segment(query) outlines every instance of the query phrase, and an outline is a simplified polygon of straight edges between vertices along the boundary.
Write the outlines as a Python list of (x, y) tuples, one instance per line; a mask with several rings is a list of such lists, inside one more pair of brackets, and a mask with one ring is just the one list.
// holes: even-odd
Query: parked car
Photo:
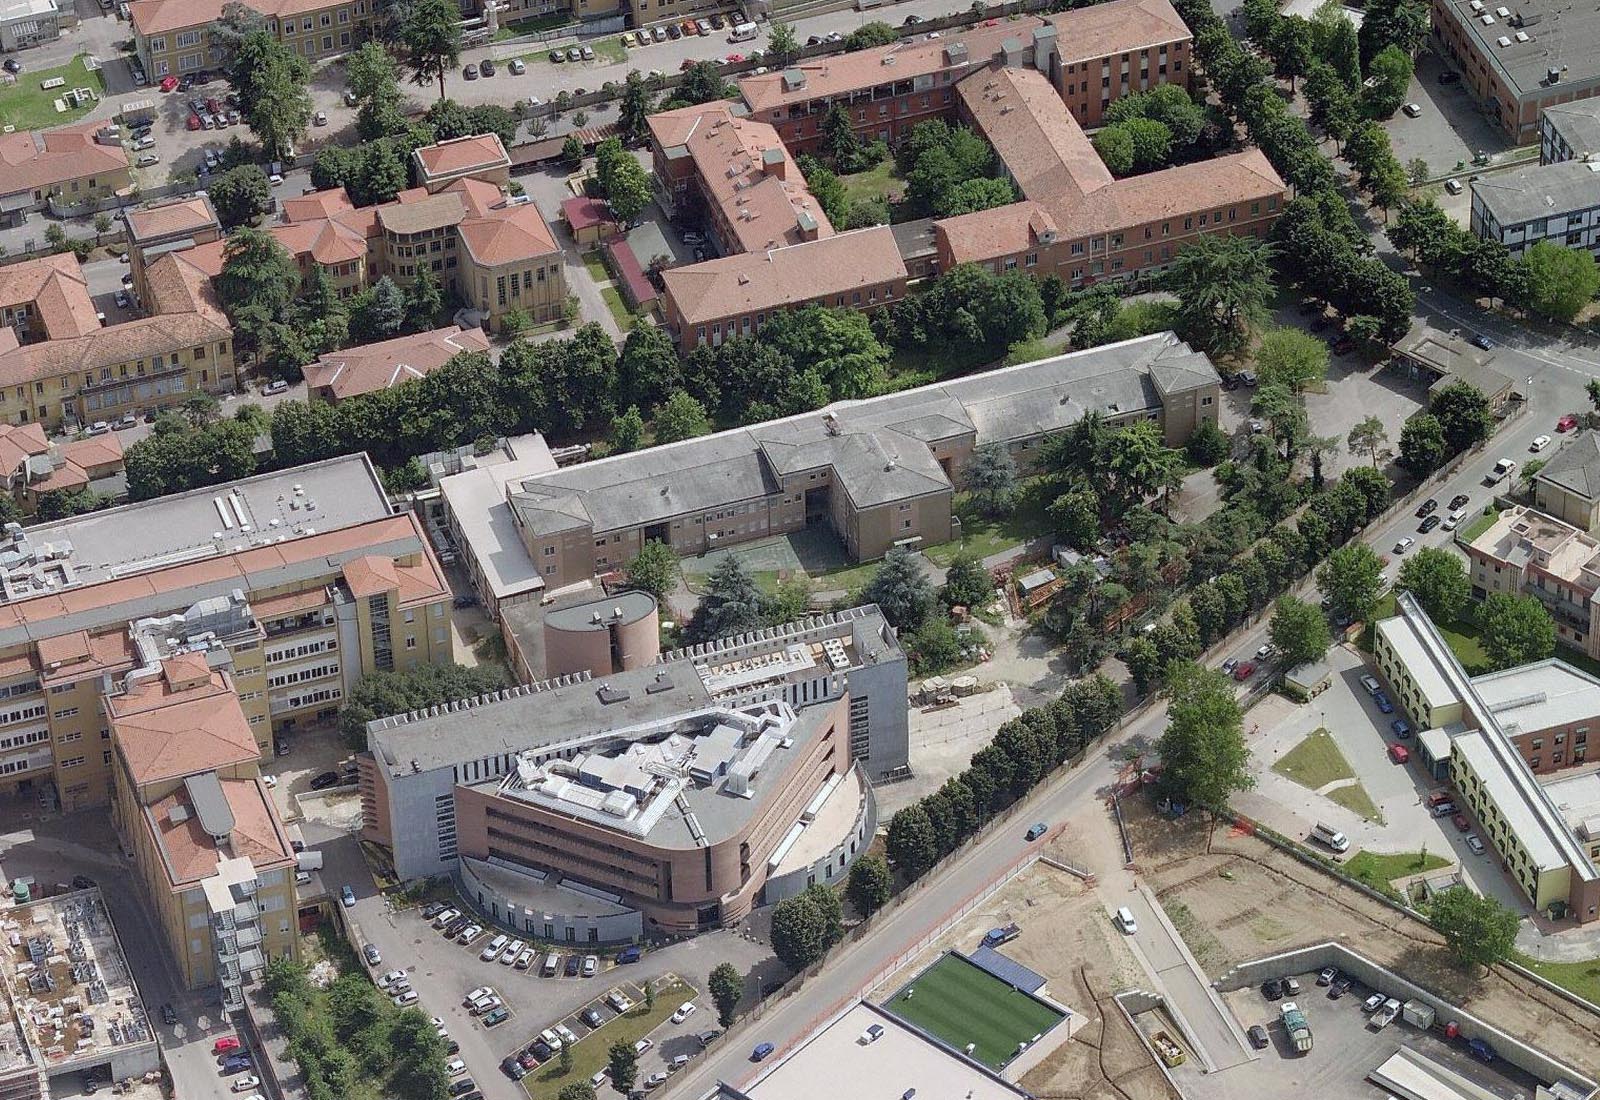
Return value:
[(478, 79), (479, 75), (479, 68), (477, 64), (469, 64), (463, 68), (463, 77), (469, 81)]
[(355, 896), (350, 885), (342, 885), (340, 893), (342, 905), (346, 908), (352, 908), (355, 903)]
[(1388, 755), (1393, 763), (1401, 765), (1408, 763), (1409, 759), (1409, 750), (1403, 745), (1396, 743), (1388, 745)]
[(582, 977), (592, 977), (597, 973), (599, 963), (598, 956), (594, 955), (586, 955), (582, 961)]
[(1466, 839), (1467, 846), (1474, 854), (1481, 855), (1485, 852), (1484, 844), (1476, 834), (1469, 834)]
[(1391, 728), (1397, 737), (1404, 739), (1409, 739), (1412, 735), (1412, 728), (1406, 720), (1402, 719), (1396, 719), (1391, 722)]
[(1263, 996), (1270, 1001), (1276, 1001), (1282, 998), (1284, 994), (1282, 979), (1272, 978), (1263, 983), (1261, 989)]
[(579, 975), (581, 967), (581, 960), (579, 956), (575, 955), (570, 955), (565, 959), (564, 972), (565, 976), (570, 977), (575, 977)]
[(408, 1007), (417, 1003), (418, 995), (415, 990), (408, 989), (392, 998), (396, 1006), (401, 1008)]
[(1465, 493), (1459, 493), (1451, 499), (1449, 506), (1451, 511), (1458, 510), (1470, 503), (1470, 496)]
[(1238, 664), (1233, 671), (1232, 675), (1236, 682), (1245, 682), (1253, 675), (1257, 667), (1254, 661), (1246, 660)]
[(1557, 422), (1556, 429), (1557, 433), (1564, 433), (1570, 431), (1577, 426), (1578, 418), (1575, 414), (1568, 413), (1563, 415)]
[(435, 912), (430, 918), (432, 925), (435, 929), (441, 929), (446, 925), (460, 916), (459, 911), (447, 906)]
[(1383, 994), (1379, 993), (1373, 993), (1365, 999), (1361, 1007), (1364, 1014), (1369, 1014), (1377, 1010), (1383, 1003), (1385, 999)]
[(775, 1049), (774, 1044), (767, 1042), (762, 1042), (754, 1047), (751, 1056), (751, 1061), (760, 1062), (772, 1054)]
[(1384, 692), (1380, 692), (1374, 695), (1374, 702), (1381, 713), (1387, 715), (1393, 713), (1394, 709), (1393, 704)]
[(230, 1074), (251, 1068), (253, 1063), (250, 1054), (243, 1052), (237, 1052), (227, 1057), (222, 1066), (222, 1073)]
[(319, 127), (326, 126), (328, 122), (326, 113), (322, 111), (317, 111), (313, 118), (313, 124)]
[(1408, 117), (1414, 118), (1421, 117), (1422, 109), (1417, 103), (1407, 103), (1403, 105), (1402, 110)]
[(1441, 818), (1453, 815), (1457, 810), (1456, 804), (1452, 801), (1447, 801), (1431, 807), (1431, 815), (1437, 818)]
[(490, 1012), (482, 1018), (483, 1025), (487, 1028), (494, 1028), (509, 1018), (509, 1012), (503, 1007), (499, 1007)]
[(592, 60), (596, 57), (593, 48), (585, 43), (580, 49), (580, 53), (583, 60)]
[(1025, 838), (1029, 843), (1044, 835), (1048, 829), (1047, 823), (1042, 822), (1036, 822), (1026, 831)]
[(263, 395), (269, 396), (285, 392), (289, 389), (289, 384), (287, 380), (281, 379), (277, 379), (268, 383), (262, 390)]
[(1487, 337), (1480, 334), (1475, 334), (1470, 337), (1469, 342), (1474, 346), (1482, 350), (1491, 350), (1494, 345)]
[(514, 58), (508, 64), (508, 70), (513, 75), (523, 75), (526, 71), (526, 65), (521, 58)]
[(689, 1018), (696, 1010), (696, 1006), (692, 1001), (683, 1003), (671, 1016), (671, 1022), (675, 1024), (680, 1024)]
[(381, 964), (382, 958), (380, 951), (374, 944), (367, 944), (363, 949), (364, 956), (368, 965), (374, 967)]
[(1460, 74), (1452, 70), (1445, 70), (1438, 74), (1437, 80), (1439, 84), (1445, 86), (1457, 84), (1461, 79)]
[(1316, 980), (1316, 985), (1325, 987), (1330, 986), (1338, 976), (1337, 968), (1329, 967), (1320, 971)]
[(312, 778), (309, 783), (310, 790), (323, 790), (339, 785), (339, 776), (337, 772), (332, 770), (322, 772)]
[(249, 1092), (260, 1087), (261, 1079), (254, 1074), (240, 1076), (231, 1082), (230, 1088), (232, 1092), (237, 1093)]
[(597, 1009), (591, 1006), (585, 1009), (580, 1013), (580, 1017), (584, 1023), (592, 1029), (596, 1029), (602, 1026), (604, 1021)]
[(214, 1040), (212, 1052), (214, 1056), (218, 1056), (231, 1053), (240, 1050), (241, 1041), (235, 1036), (229, 1035)]
[(1397, 555), (1402, 555), (1415, 545), (1415, 539), (1408, 536), (1397, 541), (1393, 548), (1393, 553)]
[(1360, 683), (1369, 695), (1375, 695), (1381, 690), (1381, 686), (1378, 680), (1370, 675), (1363, 675), (1360, 679)]
[(160, 158), (158, 154), (147, 152), (140, 155), (136, 161), (136, 165), (141, 168), (154, 166), (160, 162)]
[(164, 1024), (171, 1026), (177, 1024), (177, 1016), (173, 1006), (169, 1003), (163, 1003), (160, 1007), (160, 1015)]
[(1534, 439), (1530, 445), (1529, 450), (1536, 453), (1545, 449), (1552, 441), (1552, 436), (1546, 434), (1542, 434)]
[(1261, 1024), (1251, 1025), (1247, 1032), (1249, 1040), (1255, 1049), (1264, 1049), (1269, 1045), (1270, 1041), (1267, 1031)]
[(1467, 817), (1461, 813), (1455, 813), (1452, 817), (1452, 822), (1458, 831), (1465, 833), (1469, 831), (1470, 827), (1470, 823)]
[(653, 1048), (654, 1044), (652, 1040), (647, 1037), (637, 1040), (634, 1044), (634, 1048), (635, 1054), (642, 1054)]
[(492, 59), (486, 57), (479, 65), (479, 69), (482, 76), (487, 78), (494, 76), (496, 72), (496, 68)]
[(1328, 997), (1335, 1000), (1339, 999), (1349, 991), (1353, 984), (1352, 980), (1347, 977), (1339, 977), (1329, 988)]
[(667, 1082), (669, 1076), (666, 1072), (658, 1071), (648, 1076), (643, 1082), (645, 1090), (654, 1090)]
[(1421, 504), (1414, 514), (1419, 518), (1425, 517), (1437, 510), (1438, 504), (1436, 498), (1430, 497)]
[(559, 50), (551, 50), (548, 55), (548, 60), (554, 63), (562, 63), (565, 59), (565, 55), (563, 51)]

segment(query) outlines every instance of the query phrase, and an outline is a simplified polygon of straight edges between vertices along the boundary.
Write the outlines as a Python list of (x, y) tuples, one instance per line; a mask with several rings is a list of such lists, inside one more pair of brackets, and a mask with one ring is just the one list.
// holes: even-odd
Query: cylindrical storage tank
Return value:
[(585, 671), (599, 677), (653, 663), (660, 653), (658, 604), (648, 592), (628, 591), (607, 595), (596, 595), (546, 610), (544, 618), (544, 676), (554, 677)]

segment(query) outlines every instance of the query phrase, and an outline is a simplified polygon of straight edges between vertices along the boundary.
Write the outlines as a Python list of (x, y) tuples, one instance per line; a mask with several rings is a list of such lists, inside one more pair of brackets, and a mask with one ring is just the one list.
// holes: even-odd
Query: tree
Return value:
[(405, 294), (384, 274), (368, 291), (354, 298), (350, 318), (350, 334), (355, 343), (371, 343), (391, 338), (399, 334), (404, 324), (406, 315)]
[(634, 587), (650, 593), (659, 602), (663, 602), (678, 580), (679, 564), (677, 556), (667, 544), (659, 540), (652, 539), (646, 541), (639, 552), (626, 567), (627, 582)]
[(1382, 580), (1382, 562), (1366, 544), (1360, 542), (1332, 551), (1316, 573), (1318, 589), (1330, 601), (1330, 610), (1353, 619), (1366, 619), (1376, 603)]
[(1486, 968), (1511, 956), (1520, 923), (1519, 914), (1494, 898), (1478, 894), (1468, 888), (1460, 886), (1436, 893), (1428, 902), (1427, 917), (1445, 939), (1448, 947), (1463, 963)]
[(1273, 292), (1270, 247), (1252, 236), (1205, 236), (1180, 250), (1166, 278), (1167, 287), (1179, 298), (1178, 317), (1182, 332), (1204, 349), (1223, 353), (1236, 351), (1244, 346), (1250, 326), (1266, 315), (1266, 306)]
[(1213, 467), (1228, 456), (1231, 446), (1228, 436), (1211, 420), (1203, 420), (1195, 430), (1185, 447), (1186, 454), (1191, 463), (1200, 467)]
[(348, 745), (357, 751), (366, 751), (366, 725), (373, 720), (434, 706), (500, 689), (506, 685), (505, 667), (488, 665), (470, 667), (453, 664), (424, 664), (402, 671), (369, 673), (361, 677), (345, 698), (341, 721), (341, 730)]
[(882, 21), (869, 21), (850, 33), (844, 40), (845, 51), (855, 51), (894, 43), (899, 40), (899, 32), (891, 25)]
[(618, 125), (627, 143), (634, 144), (643, 141), (648, 134), (647, 119), (653, 108), (654, 96), (638, 70), (630, 70), (625, 79), (623, 93), (619, 108)]
[(1477, 615), (1484, 649), (1495, 671), (1549, 658), (1554, 652), (1556, 641), (1555, 623), (1536, 597), (1493, 592), (1483, 602)]
[(917, 555), (907, 547), (894, 547), (886, 555), (861, 593), (862, 601), (876, 604), (888, 622), (899, 629), (913, 629), (921, 623), (933, 606), (934, 594), (932, 583), (922, 568)]
[(826, 915), (819, 908), (815, 898), (807, 891), (779, 902), (774, 906), (771, 917), (770, 936), (774, 954), (793, 972), (801, 972), (821, 959), (828, 948)]
[(858, 170), (863, 154), (862, 145), (854, 129), (850, 113), (841, 102), (835, 101), (830, 107), (821, 124), (820, 131), (821, 137), (820, 152), (834, 167), (837, 172), (848, 174)]
[(637, 1057), (632, 1043), (625, 1041), (617, 1041), (609, 1047), (608, 1058), (609, 1077), (614, 1089), (624, 1094), (631, 1093), (637, 1074)]
[(1424, 477), (1440, 467), (1447, 456), (1447, 446), (1442, 426), (1437, 417), (1430, 413), (1419, 413), (1412, 416), (1403, 426), (1401, 435), (1398, 462), (1401, 467), (1419, 477)]
[(1017, 472), (1015, 462), (1004, 443), (992, 442), (975, 447), (962, 471), (965, 486), (978, 500), (984, 511), (991, 516), (998, 516), (1009, 511), (1015, 500), (1017, 489)]
[(411, 71), (413, 83), (423, 87), (437, 80), (440, 100), (445, 98), (444, 75), (459, 63), (461, 47), (460, 12), (450, 0), (415, 0), (400, 30), (401, 43), (406, 51), (406, 65)]
[(884, 856), (873, 854), (860, 857), (852, 867), (846, 886), (846, 895), (855, 911), (864, 918), (870, 917), (887, 903), (891, 896), (892, 876)]
[(1248, 769), (1249, 752), (1242, 733), (1242, 712), (1236, 700), (1231, 679), (1219, 671), (1202, 667), (1190, 661), (1179, 661), (1167, 669), (1168, 726), (1156, 746), (1163, 765), (1159, 784), (1169, 796), (1219, 809), (1225, 807), (1232, 793), (1249, 789), (1255, 783)]
[(1278, 16), (1270, 35), (1269, 51), (1274, 59), (1276, 75), (1290, 80), (1292, 94), (1295, 89), (1295, 78), (1306, 74), (1315, 59), (1315, 32), (1310, 22), (1300, 15)]
[(1569, 248), (1548, 240), (1540, 240), (1525, 251), (1523, 258), (1529, 279), (1532, 308), (1538, 313), (1553, 320), (1570, 323), (1600, 289), (1600, 271), (1591, 253), (1584, 249)]
[(886, 378), (890, 353), (873, 332), (870, 320), (862, 311), (811, 305), (797, 309), (783, 310), (770, 317), (761, 332), (761, 341), (789, 357), (796, 375), (815, 370), (824, 385), (827, 397), (833, 399), (851, 399), (870, 396)]
[(404, 98), (400, 88), (400, 68), (392, 54), (377, 40), (369, 40), (346, 58), (346, 85), (357, 105), (357, 132), (364, 140), (372, 140), (403, 129), (405, 124), (401, 106)]
[(1387, 119), (1395, 113), (1404, 101), (1413, 73), (1413, 63), (1411, 55), (1397, 46), (1391, 45), (1381, 50), (1372, 60), (1369, 66), (1369, 78), (1363, 90), (1364, 111), (1371, 119)]
[(1325, 378), (1329, 360), (1329, 346), (1321, 339), (1303, 330), (1286, 327), (1279, 327), (1266, 331), (1255, 356), (1262, 383), (1284, 385), (1298, 395), (1309, 385)]
[(597, 174), (601, 189), (609, 206), (618, 219), (626, 223), (633, 222), (652, 199), (649, 176), (634, 156), (623, 149), (619, 139), (609, 137), (596, 148)]
[(731, 554), (724, 557), (707, 576), (706, 593), (686, 628), (691, 638), (700, 641), (708, 641), (753, 631), (761, 627), (763, 619), (763, 600), (761, 592), (740, 559)]
[(656, 443), (665, 444), (704, 435), (711, 429), (704, 405), (679, 388), (673, 391), (664, 404), (657, 408), (653, 417)]
[(613, 419), (611, 430), (611, 454), (622, 454), (637, 450), (642, 444), (644, 433), (644, 422), (637, 405), (630, 405), (627, 410)]
[(938, 856), (938, 849), (931, 822), (925, 809), (918, 803), (899, 810), (892, 817), (888, 829), (886, 847), (888, 858), (907, 881), (914, 881), (930, 870)]
[(981, 607), (993, 600), (994, 582), (979, 558), (972, 554), (962, 551), (957, 554), (948, 567), (942, 595), (945, 605), (953, 607)]
[(1114, 176), (1123, 177), (1133, 173), (1135, 158), (1133, 136), (1122, 125), (1110, 125), (1101, 129), (1093, 139), (1094, 149), (1106, 167)]
[(405, 309), (408, 327), (415, 331), (426, 331), (433, 328), (444, 303), (439, 281), (426, 262), (417, 264), (416, 274), (405, 294)]
[(224, 228), (229, 228), (253, 222), (258, 215), (266, 210), (270, 199), (270, 184), (266, 175), (260, 167), (252, 164), (232, 169), (212, 178), (207, 185), (208, 194)]
[(1369, 416), (1358, 422), (1347, 435), (1347, 443), (1352, 451), (1365, 451), (1370, 455), (1373, 469), (1377, 469), (1377, 453), (1389, 442), (1384, 422), (1378, 416)]
[(1317, 607), (1293, 597), (1284, 596), (1277, 601), (1269, 629), (1272, 642), (1283, 654), (1285, 662), (1291, 667), (1320, 659), (1326, 652), (1332, 640), (1327, 621)]
[(742, 997), (744, 985), (743, 977), (732, 963), (724, 961), (716, 965), (708, 976), (707, 987), (718, 1012), (719, 1024), (726, 1029), (734, 1022), (738, 1005)]
[(1371, 65), (1379, 53), (1392, 46), (1407, 56), (1414, 56), (1422, 45), (1429, 30), (1429, 16), (1427, 6), (1419, 0), (1374, 0), (1365, 10), (1359, 36), (1361, 62), (1365, 66)]
[(1434, 394), (1428, 410), (1438, 421), (1450, 454), (1458, 453), (1489, 437), (1493, 429), (1494, 418), (1487, 399), (1480, 390), (1466, 382), (1453, 382)]
[[(557, 1094), (557, 1100), (597, 1100), (597, 1096), (594, 1086), (588, 1081), (579, 1081), (563, 1086)], [(562, 1073), (570, 1072), (570, 1064), (572, 1057), (569, 1044), (563, 1044), (563, 1050)]]
[(273, 159), (284, 158), (305, 131), (311, 119), (313, 106), (308, 87), (311, 75), (308, 62), (265, 30), (257, 28), (245, 36), (234, 56), (229, 73), (229, 82), (237, 93), (247, 124)]
[(1398, 575), (1398, 586), (1411, 592), (1434, 619), (1448, 623), (1457, 617), (1470, 595), (1470, 582), (1465, 568), (1458, 556), (1443, 548), (1423, 547), (1403, 563)]
[(579, 137), (575, 135), (569, 135), (563, 144), (562, 151), (562, 159), (569, 165), (575, 167), (581, 164), (585, 156), (585, 146)]
[(95, 214), (93, 218), (93, 227), (95, 231), (95, 245), (98, 247), (104, 234), (110, 231), (112, 224), (110, 216), (102, 211)]
[(798, 56), (801, 47), (793, 24), (774, 19), (768, 26), (768, 44), (764, 55), (768, 64), (779, 69), (786, 67)]

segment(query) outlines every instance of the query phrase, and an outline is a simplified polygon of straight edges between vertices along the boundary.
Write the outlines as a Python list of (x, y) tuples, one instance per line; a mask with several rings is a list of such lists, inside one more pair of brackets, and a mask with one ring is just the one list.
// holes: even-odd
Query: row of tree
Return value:
[(887, 855), (902, 882), (908, 884), (924, 876), (941, 859), (951, 854), (977, 830), (1026, 795), (1049, 773), (1093, 744), (1113, 727), (1123, 712), (1121, 694), (1116, 685), (1101, 674), (1069, 684), (1058, 700), (1029, 710), (1001, 726), (991, 742), (974, 754), (967, 768), (936, 791), (893, 815), (887, 833)]

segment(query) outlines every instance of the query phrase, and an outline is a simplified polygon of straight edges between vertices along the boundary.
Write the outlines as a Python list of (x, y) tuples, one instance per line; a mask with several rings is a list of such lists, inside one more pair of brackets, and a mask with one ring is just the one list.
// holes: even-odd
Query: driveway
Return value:
[(1420, 57), (1405, 100), (1422, 108), (1419, 118), (1411, 118), (1400, 112), (1386, 123), (1394, 153), (1403, 166), (1418, 157), (1428, 163), (1434, 177), (1454, 170), (1458, 164), (1468, 167), (1479, 152), (1493, 156), (1504, 153), (1513, 147), (1500, 128), (1489, 121), (1463, 82), (1446, 85), (1439, 84), (1439, 76), (1449, 69), (1440, 53), (1426, 50)]

